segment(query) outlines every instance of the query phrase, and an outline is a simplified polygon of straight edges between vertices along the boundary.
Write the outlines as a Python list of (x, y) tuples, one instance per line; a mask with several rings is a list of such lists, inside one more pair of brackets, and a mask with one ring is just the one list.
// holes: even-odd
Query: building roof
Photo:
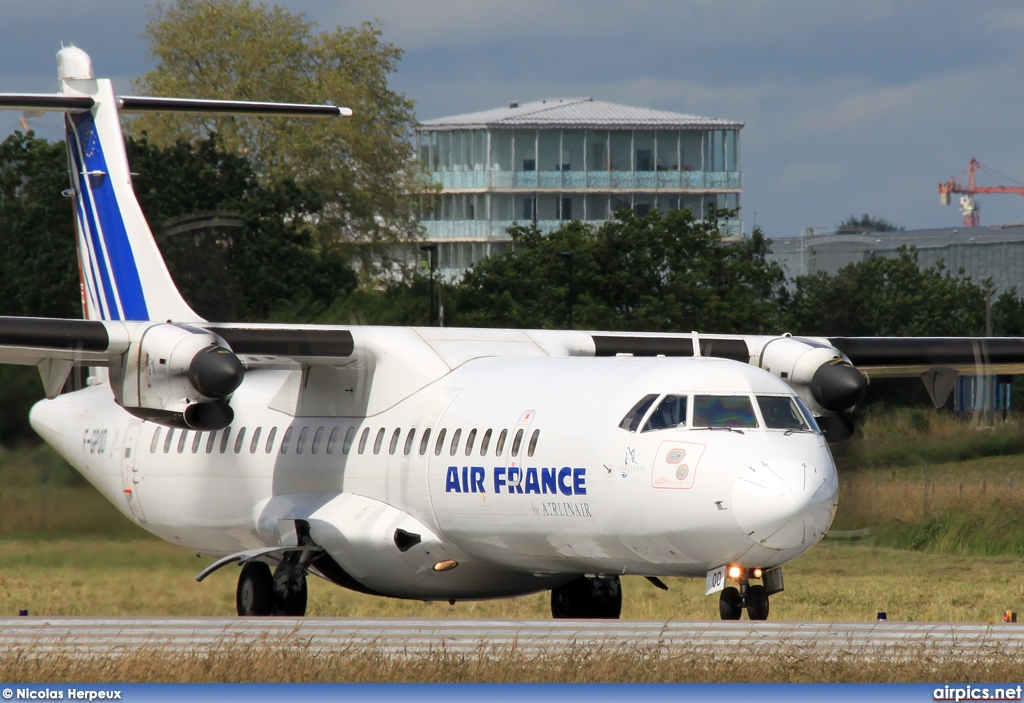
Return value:
[(969, 228), (943, 228), (901, 231), (851, 233), (839, 234), (832, 230), (815, 236), (774, 238), (772, 248), (777, 253), (796, 251), (810, 247), (818, 249), (829, 248), (838, 250), (885, 251), (892, 251), (901, 246), (911, 246), (921, 249), (939, 248), (960, 245), (999, 244), (1009, 242), (1024, 242), (1024, 223), (1015, 223)]
[(639, 127), (696, 129), (713, 128), (741, 128), (743, 123), (732, 121), (624, 105), (587, 98), (556, 98), (522, 103), (514, 102), (502, 107), (483, 111), (422, 121), (418, 129), (441, 130), (501, 128), (628, 128)]

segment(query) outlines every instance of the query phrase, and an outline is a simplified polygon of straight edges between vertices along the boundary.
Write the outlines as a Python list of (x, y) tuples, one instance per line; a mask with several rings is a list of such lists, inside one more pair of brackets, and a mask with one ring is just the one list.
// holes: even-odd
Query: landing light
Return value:
[(450, 559), (437, 562), (433, 567), (434, 571), (441, 572), (447, 571), (453, 569), (458, 565), (457, 561)]
[(759, 579), (762, 577), (763, 572), (761, 568), (754, 568), (752, 574), (753, 572), (753, 577)]
[(733, 579), (738, 579), (741, 575), (743, 571), (741, 567), (737, 566), (730, 566), (728, 570), (728, 576)]

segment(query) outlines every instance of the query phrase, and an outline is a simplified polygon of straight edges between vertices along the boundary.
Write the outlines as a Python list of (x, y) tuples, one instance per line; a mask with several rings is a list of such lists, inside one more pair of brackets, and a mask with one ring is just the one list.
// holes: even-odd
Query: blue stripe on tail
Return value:
[[(139, 273), (118, 202), (110, 178), (102, 147), (98, 139), (92, 112), (68, 113), (66, 120), (67, 146), (76, 175), (79, 193), (78, 214), (88, 250), (85, 255), (93, 272), (93, 291), (106, 319), (149, 320), (149, 315)], [(105, 174), (89, 176), (89, 172)]]

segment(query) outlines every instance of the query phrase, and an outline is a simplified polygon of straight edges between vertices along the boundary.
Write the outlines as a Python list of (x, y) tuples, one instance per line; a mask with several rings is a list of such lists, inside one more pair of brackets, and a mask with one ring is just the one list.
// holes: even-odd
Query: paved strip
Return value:
[(173, 652), (206, 652), (236, 648), (301, 648), (307, 652), (375, 649), (386, 654), (411, 655), (430, 653), (493, 654), (509, 650), (532, 653), (578, 648), (626, 648), (653, 653), (689, 653), (733, 657), (764, 656), (791, 649), (801, 654), (828, 657), (982, 656), (1001, 653), (1018, 656), (1024, 653), (1024, 625), (943, 623), (686, 622), (549, 620), (361, 619), (325, 618), (67, 618), (23, 617), (0, 619), (0, 652), (71, 652), (96, 655), (119, 655), (142, 649)]

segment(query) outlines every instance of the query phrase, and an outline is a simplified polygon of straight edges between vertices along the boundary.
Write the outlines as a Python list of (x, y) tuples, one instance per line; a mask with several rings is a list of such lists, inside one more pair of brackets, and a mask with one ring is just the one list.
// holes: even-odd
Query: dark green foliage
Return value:
[(884, 218), (872, 216), (866, 213), (858, 217), (851, 215), (838, 224), (838, 229), (850, 231), (873, 232), (904, 231), (904, 227), (896, 225)]
[(956, 277), (943, 267), (920, 269), (916, 250), (901, 248), (895, 258), (872, 257), (863, 262), (846, 266), (833, 276), (823, 272), (797, 278), (790, 309), (792, 333), (828, 336), (983, 336), (985, 329), (985, 291), (968, 278)]
[[(769, 332), (781, 327), (786, 296), (781, 268), (765, 259), (769, 243), (758, 230), (750, 239), (724, 240), (715, 222), (697, 221), (688, 210), (674, 210), (663, 214), (656, 211), (640, 219), (627, 212), (596, 229), (575, 221), (545, 236), (533, 227), (514, 227), (510, 231), (514, 244), (509, 253), (478, 263), (451, 292), (450, 325), (559, 328), (568, 326), (569, 262), (562, 252), (572, 254), (574, 327), (581, 329), (605, 329), (661, 331)], [(720, 210), (721, 218), (731, 214)]]
[(75, 251), (72, 200), (61, 197), (61, 192), (70, 186), (63, 143), (52, 143), (16, 131), (0, 144), (0, 315), (28, 315), (54, 317), (80, 317), (81, 304), (78, 269)]

